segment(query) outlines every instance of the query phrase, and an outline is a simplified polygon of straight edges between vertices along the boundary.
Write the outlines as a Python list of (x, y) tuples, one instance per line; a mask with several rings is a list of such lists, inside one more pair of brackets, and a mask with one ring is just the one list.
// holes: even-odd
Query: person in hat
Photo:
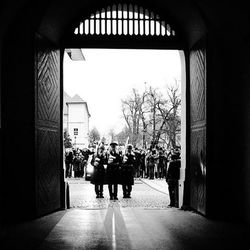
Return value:
[(127, 152), (124, 154), (122, 163), (121, 168), (121, 181), (123, 192), (123, 198), (131, 198), (132, 185), (134, 185), (134, 175), (135, 169), (134, 171), (136, 159), (134, 152), (132, 150), (133, 148), (131, 144), (130, 143), (127, 147)]
[(119, 173), (119, 171), (122, 159), (118, 151), (117, 150), (118, 143), (117, 142), (114, 142), (110, 143), (110, 149), (107, 155), (107, 161), (108, 159), (107, 166), (107, 171), (106, 171), (108, 187), (109, 190), (110, 200), (118, 200), (117, 196), (118, 194)]
[(180, 176), (180, 170), (181, 166), (180, 153), (176, 151), (175, 150), (171, 156), (171, 160), (170, 160), (166, 175), (166, 181), (168, 185), (170, 199), (170, 203), (169, 206), (172, 207), (178, 207), (178, 183)]
[(94, 171), (92, 176), (90, 182), (95, 185), (95, 188), (96, 198), (104, 198), (103, 193), (104, 178), (105, 174), (105, 170), (104, 165), (107, 164), (107, 157), (105, 153), (105, 149), (104, 145), (101, 144), (98, 148), (96, 153), (94, 154), (92, 158), (91, 163), (94, 167)]

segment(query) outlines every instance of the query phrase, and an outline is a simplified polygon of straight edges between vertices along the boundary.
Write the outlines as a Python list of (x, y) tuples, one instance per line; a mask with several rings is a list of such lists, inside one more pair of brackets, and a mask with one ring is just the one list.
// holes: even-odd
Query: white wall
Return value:
[[(85, 103), (68, 103), (68, 131), (70, 136), (72, 140), (73, 146), (80, 147), (78, 148), (88, 147), (88, 139), (89, 127), (89, 123), (88, 119), (89, 119)], [(74, 128), (78, 128), (78, 135), (74, 135)]]
[(68, 130), (68, 116), (69, 115), (65, 114), (63, 116), (63, 130), (66, 129)]
[(179, 207), (182, 207), (183, 204), (184, 192), (185, 171), (186, 167), (186, 137), (187, 129), (186, 131), (187, 123), (186, 118), (187, 114), (186, 109), (187, 106), (186, 101), (187, 103), (186, 94), (187, 89), (186, 86), (186, 68), (184, 51), (179, 51), (181, 63), (181, 168), (180, 172), (179, 189)]

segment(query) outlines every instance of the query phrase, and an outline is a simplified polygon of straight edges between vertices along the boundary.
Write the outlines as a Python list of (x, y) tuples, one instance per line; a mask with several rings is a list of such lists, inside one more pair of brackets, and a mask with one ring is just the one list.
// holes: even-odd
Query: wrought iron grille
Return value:
[(161, 20), (159, 16), (151, 11), (142, 7), (136, 5), (128, 4), (119, 4), (117, 5), (112, 5), (97, 11), (88, 18), (80, 22), (78, 26), (74, 29), (74, 34), (78, 36), (105, 35), (119, 35), (134, 36), (132, 35), (141, 36), (153, 36), (172, 37), (176, 36), (175, 30), (171, 27), (169, 23), (164, 20)]

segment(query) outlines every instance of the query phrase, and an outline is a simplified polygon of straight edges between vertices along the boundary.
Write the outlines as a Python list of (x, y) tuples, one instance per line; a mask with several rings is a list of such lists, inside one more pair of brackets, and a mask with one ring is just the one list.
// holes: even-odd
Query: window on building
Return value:
[(74, 128), (74, 135), (78, 135), (78, 128)]

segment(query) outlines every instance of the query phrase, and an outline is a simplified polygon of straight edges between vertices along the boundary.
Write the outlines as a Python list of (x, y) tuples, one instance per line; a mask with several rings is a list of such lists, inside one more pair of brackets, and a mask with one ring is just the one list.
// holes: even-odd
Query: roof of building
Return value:
[(80, 96), (76, 94), (77, 95), (75, 95), (67, 102), (70, 103), (85, 103), (85, 102)]
[(76, 61), (85, 61), (85, 58), (83, 54), (81, 49), (76, 48), (74, 49), (65, 49), (65, 50), (70, 58), (71, 60)]
[(63, 108), (63, 113), (66, 114), (67, 114), (67, 104), (70, 100), (71, 98), (64, 90), (64, 98), (63, 96), (64, 100), (63, 98), (64, 103)]
[(68, 111), (67, 106), (69, 104), (79, 104), (81, 103), (86, 105), (87, 113), (88, 111), (88, 115), (90, 118), (90, 114), (88, 108), (87, 102), (84, 101), (80, 96), (76, 94), (72, 97), (70, 97), (64, 90), (64, 114), (68, 114), (67, 111)]

